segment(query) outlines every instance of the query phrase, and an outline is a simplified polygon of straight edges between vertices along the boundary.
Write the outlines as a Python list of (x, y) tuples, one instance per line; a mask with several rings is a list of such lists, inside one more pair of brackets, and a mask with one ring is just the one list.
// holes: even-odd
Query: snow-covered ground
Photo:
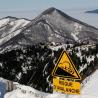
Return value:
[(27, 86), (19, 85), (18, 84), (18, 88), (15, 90), (6, 94), (4, 98), (59, 98), (57, 97), (65, 98), (65, 95), (62, 94), (62, 97), (61, 94), (57, 93), (53, 94), (45, 93), (39, 91)]
[(92, 76), (85, 86), (85, 88), (84, 86), (81, 92), (81, 95), (77, 96), (76, 95), (72, 98), (98, 98), (98, 69)]
[(98, 69), (92, 76), (91, 78), (90, 76), (90, 80), (84, 85), (86, 86), (82, 88), (81, 93), (80, 95), (69, 95), (56, 93), (52, 94), (44, 93), (36, 90), (30, 87), (21, 85), (17, 85), (18, 88), (15, 90), (6, 94), (4, 98), (98, 98), (98, 90), (97, 92), (98, 88)]

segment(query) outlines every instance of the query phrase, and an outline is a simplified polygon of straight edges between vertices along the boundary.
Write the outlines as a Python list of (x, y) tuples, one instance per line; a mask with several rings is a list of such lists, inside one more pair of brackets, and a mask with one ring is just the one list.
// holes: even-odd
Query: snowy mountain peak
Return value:
[(43, 15), (53, 13), (51, 12), (57, 11), (57, 9), (53, 7), (49, 8), (43, 12), (42, 13)]
[(0, 46), (8, 41), (12, 38), (19, 34), (21, 31), (30, 21), (22, 18), (21, 19), (19, 18), (8, 16), (7, 17), (0, 19)]
[(16, 22), (20, 21), (21, 23), (21, 24), (25, 22), (30, 22), (30, 21), (24, 18), (18, 18), (10, 16), (6, 16), (8, 17), (5, 17), (1, 19), (0, 20), (0, 28), (4, 27), (8, 25), (12, 25), (11, 26), (15, 24)]
[(18, 20), (18, 18), (10, 16), (6, 16), (8, 17), (5, 17), (1, 19), (0, 20), (0, 21), (5, 20), (9, 21), (7, 22)]
[(49, 8), (40, 14), (42, 15), (40, 16), (44, 15), (48, 15), (52, 16), (56, 15), (57, 16), (58, 15), (64, 17), (62, 18), (66, 18), (70, 20), (77, 20), (73, 18), (68, 15), (60, 10), (53, 7), (52, 7), (50, 8)]
[[(23, 19), (19, 19), (9, 22), (9, 19), (7, 19), (12, 17), (10, 17), (6, 18), (8, 22), (6, 27), (2, 29), (0, 29), (0, 37), (1, 37), (0, 41), (0, 45), (3, 45), (5, 47), (11, 44), (13, 44), (17, 45), (17, 44), (22, 46), (26, 45), (30, 45), (41, 42), (45, 43), (52, 42), (59, 43), (63, 43), (65, 44), (67, 42), (73, 43), (78, 42), (87, 42), (85, 41), (96, 42), (94, 43), (98, 42), (98, 29), (97, 29), (92, 26), (86, 24), (80, 21), (69, 16), (63, 12), (57, 9), (52, 7), (53, 8), (50, 8), (41, 13), (40, 15), (33, 20), (31, 21)], [(1, 22), (0, 25), (3, 23), (5, 22)], [(2, 21), (1, 19), (0, 21)], [(5, 31), (7, 32), (4, 32)], [(11, 35), (8, 35), (9, 34)]]
[(15, 19), (19, 19), (17, 18), (12, 16), (8, 16), (4, 18)]
[[(44, 39), (44, 41), (53, 42), (58, 42), (65, 43), (67, 41), (71, 42), (80, 41), (78, 42), (83, 41), (87, 40), (87, 39), (91, 41), (98, 42), (97, 34), (98, 30), (94, 27), (80, 21), (74, 18), (72, 18), (72, 17), (57, 9), (53, 7), (51, 8), (50, 8), (41, 13), (42, 14), (38, 16), (38, 17), (34, 19), (30, 25), (28, 25), (26, 31), (23, 31), (23, 34), (27, 34), (27, 32), (31, 34), (32, 36), (33, 41), (35, 40), (39, 41), (39, 39), (42, 41)], [(36, 33), (37, 37), (35, 39), (35, 35)], [(44, 35), (44, 38), (43, 37), (42, 35)], [(33, 35), (32, 33), (33, 30)], [(40, 37), (39, 35), (40, 33)]]

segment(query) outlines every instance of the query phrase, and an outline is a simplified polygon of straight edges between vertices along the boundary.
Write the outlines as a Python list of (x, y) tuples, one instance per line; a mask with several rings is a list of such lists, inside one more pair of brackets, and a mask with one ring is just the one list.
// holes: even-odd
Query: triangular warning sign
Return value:
[(71, 79), (76, 79), (81, 80), (81, 77), (76, 68), (70, 57), (66, 51), (63, 51), (60, 56), (54, 69), (52, 73), (52, 76), (57, 76), (66, 78)]

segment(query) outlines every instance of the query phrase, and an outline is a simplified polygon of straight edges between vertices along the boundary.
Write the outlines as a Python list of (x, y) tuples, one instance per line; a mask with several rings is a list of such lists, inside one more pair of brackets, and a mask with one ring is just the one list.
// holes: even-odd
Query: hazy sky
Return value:
[[(80, 19), (84, 18), (83, 21), (85, 21), (85, 16), (86, 18), (90, 16), (88, 15), (86, 16), (82, 14), (87, 10), (91, 10), (96, 9), (98, 8), (98, 0), (0, 0), (0, 18), (8, 16), (12, 16), (21, 17), (28, 18), (32, 19), (33, 18), (39, 14), (46, 9), (50, 7), (56, 7), (56, 8), (61, 10), (70, 15), (71, 15), (76, 18)], [(95, 16), (96, 16), (95, 14), (94, 18), (95, 20)], [(89, 19), (90, 21), (92, 20), (90, 19)], [(94, 22), (94, 20), (91, 21)], [(89, 23), (88, 20), (87, 22)], [(97, 20), (98, 21), (98, 20), (96, 17)], [(98, 23), (98, 22), (97, 22), (96, 24)]]
[(77, 8), (82, 7), (80, 8), (85, 8), (89, 7), (90, 8), (97, 7), (98, 5), (98, 0), (0, 0), (0, 10), (22, 10), (26, 9), (27, 10), (37, 9), (38, 10), (50, 7), (52, 6), (63, 9), (66, 8)]

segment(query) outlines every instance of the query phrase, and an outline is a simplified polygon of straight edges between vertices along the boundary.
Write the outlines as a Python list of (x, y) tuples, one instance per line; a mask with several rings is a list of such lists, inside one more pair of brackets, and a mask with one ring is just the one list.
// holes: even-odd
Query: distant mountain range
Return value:
[(2, 19), (0, 19), (0, 49), (4, 49), (4, 48), (21, 46), (32, 45), (32, 44), (41, 42), (46, 43), (54, 42), (57, 43), (66, 43), (67, 41), (71, 43), (80, 42), (84, 42), (88, 41), (96, 43), (97, 41), (98, 43), (98, 29), (94, 27), (80, 21), (69, 16), (63, 12), (57, 9), (52, 7), (53, 8), (50, 8), (41, 13), (39, 16), (32, 20), (24, 19), (17, 19), (19, 18), (9, 16)]
[(90, 11), (86, 11), (86, 13), (94, 13), (98, 14), (98, 9), (97, 9)]

